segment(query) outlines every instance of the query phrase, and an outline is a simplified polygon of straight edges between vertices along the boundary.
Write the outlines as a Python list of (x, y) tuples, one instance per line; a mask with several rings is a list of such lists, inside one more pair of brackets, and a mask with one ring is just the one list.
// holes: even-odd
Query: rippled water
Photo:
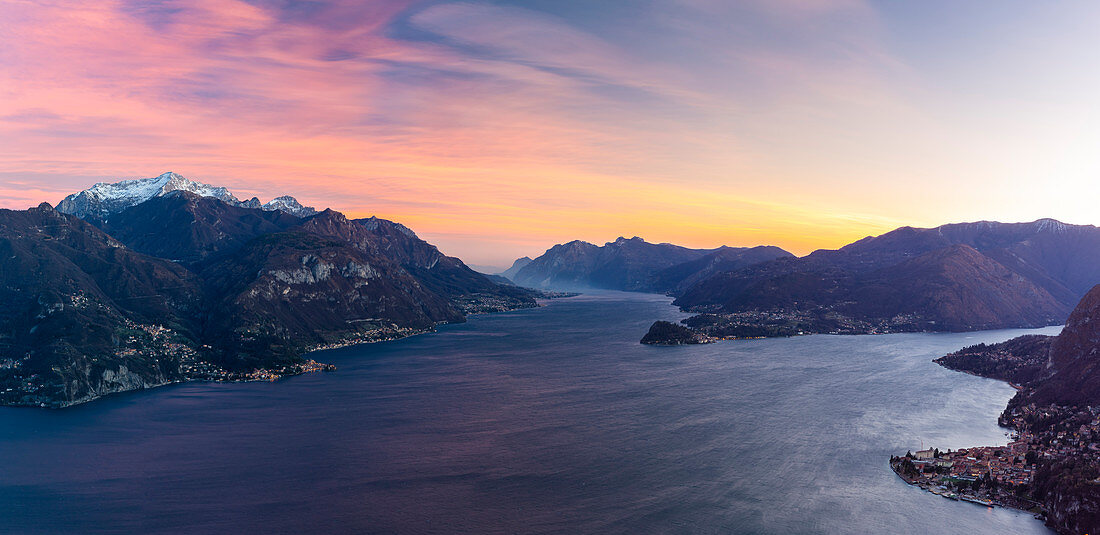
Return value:
[(965, 345), (1004, 340), (1027, 331), (846, 337), (816, 336), (667, 348), (636, 343), (654, 318), (682, 318), (665, 297), (608, 292), (555, 301), (540, 309), (485, 316), (412, 339), (318, 353), (316, 359), (336, 363), (339, 371), (258, 384), (191, 384), (117, 396), (62, 411), (0, 408), (0, 532), (123, 532), (632, 533), (1047, 533), (1027, 514), (946, 500), (905, 485), (887, 467), (888, 456), (925, 445), (946, 449), (1007, 442), (995, 419), (1013, 392), (1006, 384), (943, 370), (929, 360)]

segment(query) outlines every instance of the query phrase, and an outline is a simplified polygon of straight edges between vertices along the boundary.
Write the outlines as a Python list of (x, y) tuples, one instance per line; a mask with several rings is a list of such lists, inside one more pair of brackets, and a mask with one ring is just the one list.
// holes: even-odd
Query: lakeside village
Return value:
[(890, 466), (904, 481), (946, 498), (965, 501), (990, 507), (998, 505), (1023, 510), (1042, 515), (1041, 501), (1044, 487), (1036, 484), (1047, 467), (1072, 465), (1086, 484), (1100, 485), (1100, 407), (1069, 407), (1054, 405), (1039, 408), (1033, 404), (1009, 409), (1001, 418), (1001, 424), (1020, 430), (1008, 445), (996, 447), (977, 447), (944, 452), (937, 449), (923, 450), (890, 459)]
[(762, 311), (758, 310), (727, 313), (704, 312), (683, 321), (685, 325), (714, 339), (744, 339), (795, 336), (814, 333), (840, 335), (863, 334), (887, 334), (891, 333), (933, 331), (937, 329), (934, 321), (926, 321), (914, 314), (905, 314), (883, 319), (858, 319), (834, 310), (831, 306), (816, 310), (808, 311), (788, 309)]
[(131, 336), (125, 341), (130, 347), (116, 351), (117, 356), (139, 356), (152, 357), (154, 362), (158, 362), (162, 358), (179, 361), (179, 372), (189, 380), (203, 380), (233, 382), (274, 381), (283, 377), (307, 373), (336, 370), (334, 365), (321, 363), (308, 359), (301, 362), (274, 368), (260, 368), (245, 372), (231, 372), (199, 358), (197, 352), (190, 346), (179, 341), (172, 330), (158, 325), (138, 324), (127, 320), (127, 327), (148, 336), (146, 340), (141, 340), (142, 336)]
[(941, 452), (937, 448), (908, 453), (904, 456), (891, 458), (890, 465), (899, 476), (907, 482), (946, 498), (966, 501), (987, 506), (999, 505), (1023, 509), (1031, 509), (1038, 505), (1024, 495), (1034, 475), (1034, 452), (1029, 460), (1028, 445), (1023, 441), (1014, 441), (1005, 447), (980, 447)]
[[(116, 357), (133, 359), (135, 366), (143, 362), (164, 370), (165, 383), (188, 381), (248, 382), (257, 381), (274, 381), (284, 377), (307, 373), (333, 371), (336, 366), (307, 359), (300, 362), (272, 368), (261, 368), (243, 372), (230, 371), (200, 358), (195, 348), (185, 342), (171, 329), (159, 325), (141, 324), (126, 319), (125, 333), (120, 333), (120, 346), (113, 352)], [(31, 357), (27, 354), (21, 358), (0, 358), (0, 400), (11, 404), (48, 405), (44, 402), (38, 402), (36, 396), (52, 387), (64, 388), (56, 383), (58, 377), (53, 374), (23, 372), (25, 362)], [(390, 339), (408, 336), (403, 332), (384, 332), (370, 339)], [(352, 341), (315, 348), (325, 349), (358, 343), (369, 337), (362, 337)], [(99, 357), (89, 356), (87, 360), (88, 365), (95, 366), (99, 361)], [(127, 375), (128, 369), (124, 364), (113, 376)], [(55, 366), (50, 371), (60, 374), (65, 371)]]

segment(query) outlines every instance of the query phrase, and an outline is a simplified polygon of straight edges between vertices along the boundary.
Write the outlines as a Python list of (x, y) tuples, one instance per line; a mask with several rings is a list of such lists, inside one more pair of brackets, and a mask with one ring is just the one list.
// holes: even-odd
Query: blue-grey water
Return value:
[(1028, 514), (945, 500), (904, 484), (887, 467), (888, 456), (926, 445), (945, 449), (1007, 442), (995, 419), (1014, 391), (1005, 384), (941, 369), (930, 359), (968, 344), (1003, 340), (1027, 331), (871, 336), (813, 336), (680, 347), (648, 347), (637, 342), (654, 318), (682, 318), (663, 296), (607, 292), (554, 301), (539, 309), (474, 317), (467, 323), (409, 339), (315, 354), (340, 370), (265, 383), (180, 385), (108, 398), (63, 411), (0, 408), (0, 531), (14, 533), (140, 532), (145, 533), (812, 533), (1047, 533)]

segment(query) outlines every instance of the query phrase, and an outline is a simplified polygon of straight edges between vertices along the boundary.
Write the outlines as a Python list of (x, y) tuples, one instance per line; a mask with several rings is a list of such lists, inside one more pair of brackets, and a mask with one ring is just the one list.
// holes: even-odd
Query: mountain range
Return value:
[(982, 222), (946, 225), (928, 229), (904, 227), (880, 236), (866, 238), (836, 250), (819, 250), (805, 257), (781, 259), (714, 275), (698, 282), (678, 295), (675, 304), (689, 311), (725, 313), (781, 312), (864, 322), (889, 328), (891, 324), (902, 330), (967, 330), (1051, 325), (1061, 323), (1083, 295), (1100, 279), (1100, 230), (1093, 226), (1067, 225), (1049, 218), (1027, 223)]
[(538, 288), (575, 290), (580, 289), (603, 289), (665, 293), (676, 291), (713, 273), (738, 269), (769, 260), (794, 256), (778, 247), (765, 246), (736, 248), (727, 246), (714, 249), (692, 249), (666, 243), (654, 244), (637, 237), (628, 239), (621, 237), (600, 247), (580, 240), (554, 246), (535, 259), (520, 258), (504, 274), (520, 285)]
[(194, 379), (241, 379), (278, 377), (314, 365), (301, 356), (313, 348), (399, 337), (433, 329), (436, 324), (464, 321), (466, 314), (536, 306), (538, 292), (494, 282), (432, 246), (403, 225), (377, 218), (351, 220), (334, 210), (315, 211), (286, 196), (261, 206), (255, 199), (241, 203), (226, 190), (167, 173), (156, 178), (97, 185), (65, 198), (56, 210), (47, 203), (25, 211), (0, 210), (0, 298), (8, 305), (0, 310), (0, 403), (20, 405), (67, 406), (114, 392)]
[(318, 213), (314, 208), (303, 206), (292, 196), (281, 196), (262, 204), (256, 196), (246, 201), (240, 201), (225, 188), (192, 181), (173, 172), (166, 172), (156, 177), (121, 181), (113, 183), (98, 183), (87, 189), (64, 198), (57, 206), (58, 211), (74, 215), (83, 219), (103, 221), (126, 209), (143, 203), (153, 198), (165, 196), (176, 191), (190, 192), (201, 197), (216, 199), (230, 205), (266, 211), (280, 211), (299, 217), (307, 217)]
[(237, 379), (295, 373), (310, 363), (301, 356), (313, 348), (398, 337), (429, 330), (439, 323), (463, 321), (467, 314), (534, 306), (540, 292), (526, 288), (571, 289), (594, 288), (665, 293), (675, 296), (677, 306), (700, 314), (684, 322), (698, 337), (662, 325), (649, 340), (660, 344), (662, 331), (699, 341), (727, 337), (781, 336), (809, 332), (847, 333), (1028, 327), (1062, 323), (1087, 289), (1100, 280), (1100, 229), (1045, 219), (1029, 223), (977, 222), (924, 229), (905, 227), (834, 250), (820, 250), (800, 258), (774, 246), (695, 249), (625, 237), (599, 246), (579, 240), (554, 246), (535, 259), (521, 258), (500, 276), (484, 275), (446, 255), (401, 224), (377, 218), (351, 219), (330, 209), (318, 211), (286, 195), (263, 204), (256, 198), (241, 202), (226, 189), (167, 173), (157, 177), (98, 184), (62, 199), (56, 210), (47, 203), (25, 211), (0, 210), (1, 298), (10, 305), (0, 311), (0, 403), (63, 406), (112, 392), (198, 378)]

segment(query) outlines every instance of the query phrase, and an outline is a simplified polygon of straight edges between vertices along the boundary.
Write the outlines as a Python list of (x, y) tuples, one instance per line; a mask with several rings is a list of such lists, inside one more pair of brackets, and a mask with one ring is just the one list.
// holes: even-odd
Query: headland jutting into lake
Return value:
[(1013, 441), (1004, 447), (978, 447), (955, 451), (923, 450), (890, 459), (891, 468), (906, 481), (946, 497), (1021, 509), (1034, 513), (1058, 532), (1067, 534), (1095, 532), (1100, 526), (1100, 375), (1095, 368), (1100, 334), (1100, 286), (1096, 286), (1080, 301), (1058, 336), (1023, 336), (1000, 343), (973, 345), (935, 360), (950, 369), (1009, 382), (1017, 391), (999, 418), (999, 424), (1013, 430)]

